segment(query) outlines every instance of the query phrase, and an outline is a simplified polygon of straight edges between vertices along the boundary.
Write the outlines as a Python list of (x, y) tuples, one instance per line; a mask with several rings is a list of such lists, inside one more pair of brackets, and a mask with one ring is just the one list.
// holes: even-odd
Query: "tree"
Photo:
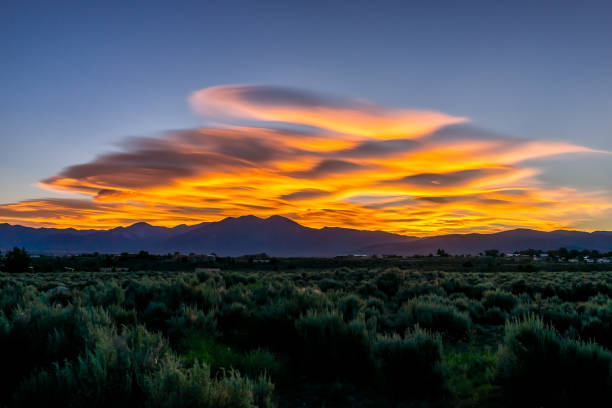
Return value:
[(490, 250), (485, 250), (485, 255), (491, 257), (497, 257), (500, 255), (499, 250), (495, 249), (488, 249)]
[(20, 249), (16, 247), (11, 251), (7, 252), (4, 260), (5, 268), (6, 272), (26, 272), (31, 264), (31, 260), (24, 248)]

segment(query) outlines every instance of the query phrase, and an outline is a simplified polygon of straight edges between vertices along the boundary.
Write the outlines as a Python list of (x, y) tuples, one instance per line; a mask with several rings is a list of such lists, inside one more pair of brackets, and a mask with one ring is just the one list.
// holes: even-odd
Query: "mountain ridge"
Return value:
[(207, 253), (214, 252), (220, 255), (236, 256), (264, 252), (272, 256), (318, 256), (327, 257), (352, 253), (409, 255), (435, 253), (439, 247), (452, 254), (475, 254), (491, 248), (506, 252), (532, 248), (546, 250), (564, 247), (571, 249), (596, 249), (600, 251), (612, 251), (612, 231), (599, 231), (589, 232), (569, 230), (542, 231), (522, 228), (487, 234), (479, 233), (449, 234), (419, 238), (382, 231), (374, 231), (337, 227), (312, 228), (304, 226), (288, 218), (276, 215), (265, 218), (250, 216), (228, 217), (219, 221), (169, 227), (154, 226), (145, 222), (138, 222), (125, 227), (117, 227), (105, 230), (79, 229), (34, 228), (4, 223), (0, 225), (0, 251), (16, 246), (37, 252), (60, 253), (99, 252), (115, 253), (145, 250), (154, 253), (183, 252)]

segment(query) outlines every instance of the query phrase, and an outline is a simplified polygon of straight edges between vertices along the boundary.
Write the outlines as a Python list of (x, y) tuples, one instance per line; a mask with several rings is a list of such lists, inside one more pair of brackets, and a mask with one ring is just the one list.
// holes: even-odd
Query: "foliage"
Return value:
[(442, 394), (444, 390), (444, 379), (441, 368), (441, 358), (442, 344), (440, 338), (433, 335), (417, 327), (413, 330), (408, 330), (403, 337), (396, 334), (379, 336), (374, 343), (372, 351), (378, 370), (380, 374), (378, 378), (383, 382), (383, 386), (397, 399), (414, 399), (418, 397), (433, 398)]
[(301, 341), (302, 367), (308, 374), (317, 379), (326, 380), (336, 378), (358, 380), (363, 379), (367, 376), (371, 366), (369, 355), (369, 340), (365, 325), (362, 321), (356, 320), (346, 323), (338, 312), (310, 312), (297, 321), (296, 325)]
[[(422, 257), (422, 268), (412, 261), (380, 260), (380, 266), (367, 260), (358, 267), (349, 261), (327, 268), (329, 260), (309, 260), (315, 267), (276, 271), (268, 269), (205, 270), (201, 272), (135, 271), (123, 273), (109, 272), (0, 273), (0, 357), (6, 374), (0, 385), (0, 406), (234, 406), (351, 406), (535, 406), (597, 406), (596, 399), (609, 394), (612, 338), (612, 272), (482, 272), (478, 258)], [(149, 254), (119, 255), (118, 259), (137, 263), (152, 258)], [(467, 259), (475, 264), (468, 272), (461, 264)], [(512, 261), (497, 256), (494, 267)], [(95, 255), (106, 262), (117, 262), (113, 257)], [(456, 267), (462, 272), (443, 272), (438, 269)]]
[(456, 306), (439, 300), (435, 297), (420, 297), (409, 301), (402, 307), (398, 313), (398, 317), (401, 327), (405, 327), (409, 328), (415, 325), (418, 325), (424, 328), (441, 332), (451, 337), (460, 338), (467, 336), (471, 325), (470, 317), (464, 312), (459, 311)]
[(10, 251), (6, 253), (4, 260), (4, 267), (5, 271), (10, 272), (26, 272), (31, 264), (31, 259), (25, 250), (15, 247)]
[(499, 392), (499, 386), (495, 384), (496, 354), (488, 350), (483, 350), (471, 347), (468, 350), (459, 352), (455, 351), (445, 352), (443, 360), (443, 366), (448, 377), (448, 387), (450, 392), (456, 400), (456, 406), (462, 408), (474, 407), (474, 408), (486, 405), (494, 405)]
[(517, 406), (523, 406), (527, 403), (538, 406), (596, 406), (606, 399), (612, 389), (612, 353), (596, 344), (562, 337), (554, 328), (545, 324), (540, 318), (529, 316), (523, 319), (510, 322), (506, 325), (503, 347), (499, 350), (497, 375), (507, 399)]

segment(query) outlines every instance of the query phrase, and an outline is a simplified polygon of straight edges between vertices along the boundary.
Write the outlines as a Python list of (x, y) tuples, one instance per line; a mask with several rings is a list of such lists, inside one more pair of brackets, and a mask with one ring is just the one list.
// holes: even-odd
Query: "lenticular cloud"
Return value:
[(81, 199), (35, 199), (0, 206), (0, 221), (30, 225), (106, 228), (141, 221), (167, 226), (248, 214), (261, 216), (284, 215), (311, 227), (334, 226), (381, 230), (421, 235), (449, 232), (489, 231), (519, 227), (544, 229), (569, 228), (612, 210), (612, 201), (606, 192), (578, 191), (559, 185), (544, 185), (538, 177), (542, 169), (527, 165), (526, 160), (562, 154), (606, 154), (582, 146), (552, 141), (519, 139), (491, 133), (467, 124), (465, 118), (432, 111), (390, 108), (362, 101), (344, 99), (286, 88), (265, 86), (233, 85), (208, 88), (194, 92), (188, 100), (193, 110), (222, 125), (166, 133), (160, 137), (129, 138), (115, 151), (102, 154), (90, 162), (73, 165), (39, 183), (44, 188), (79, 194)]

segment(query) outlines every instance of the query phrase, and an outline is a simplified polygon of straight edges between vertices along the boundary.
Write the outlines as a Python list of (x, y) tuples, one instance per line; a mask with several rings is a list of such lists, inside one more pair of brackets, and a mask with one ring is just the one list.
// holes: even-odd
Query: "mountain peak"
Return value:
[(155, 227), (145, 222), (137, 222), (125, 228), (126, 230), (133, 231), (143, 231), (148, 230)]
[(292, 220), (289, 218), (278, 215), (273, 215), (264, 220), (269, 223), (282, 224), (297, 225), (301, 225), (296, 222)]
[(263, 219), (253, 215), (247, 215), (243, 216), (235, 217), (230, 216), (223, 219), (219, 221), (210, 223), (208, 224), (216, 224), (220, 223), (224, 224), (229, 223), (242, 223), (246, 222), (263, 221)]

